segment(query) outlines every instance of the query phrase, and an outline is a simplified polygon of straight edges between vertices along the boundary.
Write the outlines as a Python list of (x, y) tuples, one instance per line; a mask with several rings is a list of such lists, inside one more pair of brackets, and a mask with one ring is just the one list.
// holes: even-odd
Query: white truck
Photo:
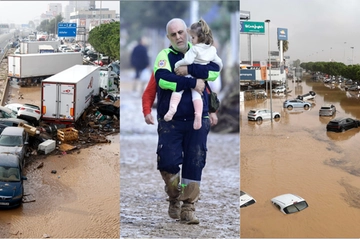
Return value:
[(91, 65), (75, 65), (65, 70), (42, 81), (41, 98), (41, 108), (42, 120), (45, 122), (61, 124), (74, 124), (80, 117), (90, 104), (93, 96), (99, 95), (99, 67)]
[(39, 45), (39, 53), (55, 53), (55, 49), (50, 45)]
[(20, 54), (8, 55), (8, 76), (11, 80), (15, 79), (20, 86), (27, 86), (38, 85), (42, 80), (46, 78), (62, 71), (72, 66), (79, 64), (83, 64), (83, 58), (80, 52), (71, 52), (67, 53), (52, 53)]
[(60, 47), (60, 42), (58, 41), (32, 41), (28, 42), (21, 42), (20, 45), (20, 54), (30, 54), (39, 53), (39, 46), (42, 45), (49, 45), (53, 47), (54, 49), (58, 49), (59, 45)]
[(100, 93), (103, 98), (107, 95), (109, 94), (118, 93), (120, 89), (119, 88), (119, 79), (118, 75), (114, 72), (104, 68), (100, 68), (99, 84), (100, 88)]

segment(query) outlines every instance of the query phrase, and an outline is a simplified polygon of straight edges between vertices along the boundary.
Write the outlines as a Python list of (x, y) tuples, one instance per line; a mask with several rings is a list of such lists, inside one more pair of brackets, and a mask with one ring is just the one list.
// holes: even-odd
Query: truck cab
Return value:
[(110, 93), (114, 93), (119, 92), (119, 78), (117, 74), (109, 69), (103, 68), (101, 68), (99, 72), (100, 76), (99, 80), (100, 80), (99, 84), (100, 88), (100, 92), (102, 97), (104, 97), (108, 94)]

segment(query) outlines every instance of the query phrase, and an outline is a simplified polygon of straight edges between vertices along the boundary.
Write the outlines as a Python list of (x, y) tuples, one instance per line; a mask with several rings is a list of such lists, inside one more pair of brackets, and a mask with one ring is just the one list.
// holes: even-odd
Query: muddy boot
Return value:
[(164, 171), (160, 172), (165, 183), (165, 191), (168, 195), (169, 206), (168, 213), (171, 218), (175, 219), (179, 219), (180, 217), (180, 202), (178, 198), (179, 198), (180, 192), (178, 185), (179, 185), (180, 178), (179, 174), (171, 174)]
[(195, 208), (194, 203), (198, 200), (200, 193), (200, 191), (198, 183), (192, 182), (186, 186), (182, 188), (182, 191), (179, 200), (183, 201), (183, 203), (181, 207), (181, 216), (180, 214), (181, 223), (192, 224), (199, 224), (199, 220), (198, 219), (195, 215)]

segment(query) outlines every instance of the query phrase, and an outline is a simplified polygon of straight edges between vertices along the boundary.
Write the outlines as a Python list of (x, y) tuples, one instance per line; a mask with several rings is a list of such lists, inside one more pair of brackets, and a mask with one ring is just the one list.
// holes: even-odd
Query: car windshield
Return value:
[(0, 166), (0, 181), (15, 182), (19, 182), (20, 180), (20, 172), (19, 168), (11, 167), (4, 167)]
[(251, 205), (255, 203), (255, 199), (254, 201), (253, 199), (241, 205), (240, 208), (246, 207)]
[(0, 146), (10, 146), (8, 147), (21, 146), (22, 144), (22, 137), (20, 136), (4, 135), (0, 135)]
[(308, 207), (308, 203), (307, 205), (306, 201), (302, 201), (302, 202), (295, 203), (285, 208), (284, 207), (284, 212), (287, 214), (289, 214), (297, 212), (303, 210)]

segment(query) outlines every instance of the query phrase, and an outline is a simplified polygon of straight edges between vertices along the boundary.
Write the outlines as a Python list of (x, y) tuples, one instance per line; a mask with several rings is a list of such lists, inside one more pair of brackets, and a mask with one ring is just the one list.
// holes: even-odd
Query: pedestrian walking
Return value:
[(149, 66), (149, 59), (146, 46), (144, 44), (143, 39), (142, 37), (138, 39), (138, 43), (134, 48), (131, 54), (131, 64), (132, 66), (135, 70), (135, 80), (133, 88), (133, 91), (136, 91), (137, 87), (137, 81), (139, 81), (141, 72)]
[[(217, 54), (216, 48), (212, 46), (213, 42), (213, 38), (212, 33), (210, 28), (204, 20), (201, 19), (197, 22), (192, 24), (189, 31), (190, 36), (192, 44), (192, 47), (185, 53), (184, 58), (175, 63), (175, 71), (179, 66), (184, 65), (189, 65), (193, 63), (202, 64), (207, 64), (212, 61), (219, 65), (221, 71), (223, 65), (221, 60)], [(195, 90), (191, 88), (192, 96), (192, 101), (194, 106), (195, 112), (194, 129), (197, 130), (201, 128), (201, 121), (203, 108), (203, 104), (201, 95)], [(169, 109), (164, 118), (167, 121), (171, 121), (173, 117), (177, 110), (178, 105), (180, 102), (183, 90), (178, 92), (176, 91), (173, 92), (170, 101)]]
[[(168, 213), (171, 218), (178, 219), (182, 222), (188, 224), (198, 224), (199, 220), (195, 215), (195, 203), (198, 199), (200, 192), (200, 186), (202, 171), (206, 162), (206, 149), (207, 138), (210, 128), (210, 121), (208, 107), (208, 94), (205, 90), (205, 80), (213, 81), (219, 76), (220, 67), (215, 63), (210, 61), (207, 65), (195, 64), (179, 67), (176, 71), (179, 75), (175, 73), (175, 63), (184, 58), (184, 54), (191, 48), (191, 44), (188, 40), (187, 26), (183, 20), (179, 18), (174, 18), (168, 22), (166, 27), (167, 37), (170, 41), (171, 47), (162, 50), (157, 56), (154, 66), (154, 71), (157, 87), (157, 100), (158, 136), (157, 161), (157, 168), (160, 172), (165, 183), (165, 190), (169, 197), (169, 204)], [(204, 96), (201, 123), (201, 128), (196, 131), (193, 126), (194, 120), (194, 108), (192, 102), (191, 89), (194, 89)], [(165, 121), (164, 117), (168, 110), (172, 91), (184, 91), (176, 112), (171, 121)], [(189, 74), (193, 77), (184, 77)]]

